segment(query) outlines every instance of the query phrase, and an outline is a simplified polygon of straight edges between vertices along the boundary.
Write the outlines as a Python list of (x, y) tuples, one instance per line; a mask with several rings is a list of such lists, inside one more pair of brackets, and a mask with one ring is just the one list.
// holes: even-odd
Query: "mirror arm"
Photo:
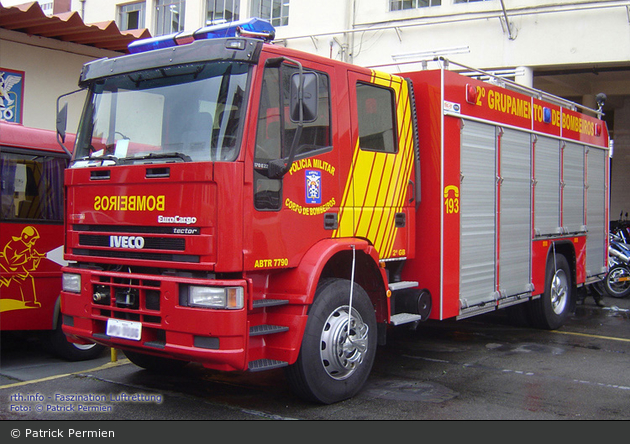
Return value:
[(299, 121), (297, 122), (296, 131), (293, 138), (288, 157), (284, 161), (284, 158), (279, 159), (269, 162), (268, 167), (268, 177), (277, 179), (282, 178), (290, 169), (293, 163), (298, 143), (300, 139), (303, 127), (303, 103), (304, 99), (303, 86), (304, 81), (303, 76), (303, 65), (298, 61), (284, 57), (268, 60), (269, 64), (279, 64), (283, 62), (287, 62), (296, 65), (298, 69), (299, 80), (298, 93), (299, 115)]
[(298, 142), (301, 136), (303, 125), (300, 121), (297, 126), (291, 146), (288, 158), (287, 157), (286, 162), (284, 158), (272, 160), (268, 165), (268, 177), (274, 179), (278, 179), (283, 177), (290, 169), (293, 163)]

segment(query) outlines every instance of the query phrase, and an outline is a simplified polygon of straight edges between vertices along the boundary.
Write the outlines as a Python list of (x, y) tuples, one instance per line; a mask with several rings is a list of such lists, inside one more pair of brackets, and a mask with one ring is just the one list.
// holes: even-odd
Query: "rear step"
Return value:
[[(390, 317), (390, 323), (395, 326), (425, 320), (428, 316), (430, 311), (429, 307), (429, 312), (425, 313), (424, 316), (420, 314), (404, 312), (399, 313), (395, 314)], [(403, 290), (414, 289), (418, 287), (419, 283), (414, 281), (402, 281), (396, 282), (389, 283), (389, 289), (394, 293)], [(394, 296), (392, 294), (392, 299)]]
[(414, 281), (401, 281), (399, 282), (395, 282), (389, 283), (388, 288), (392, 291), (402, 290), (403, 289), (414, 288), (418, 287), (419, 283)]
[(276, 360), (266, 359), (261, 359), (249, 362), (248, 369), (249, 371), (253, 372), (273, 369), (288, 366), (288, 362)]
[(423, 318), (421, 315), (409, 313), (400, 313), (395, 315), (392, 315), (390, 319), (390, 323), (395, 326), (422, 320)]
[(285, 326), (267, 325), (259, 325), (251, 327), (249, 332), (250, 336), (256, 336), (284, 332), (289, 330), (289, 327)]

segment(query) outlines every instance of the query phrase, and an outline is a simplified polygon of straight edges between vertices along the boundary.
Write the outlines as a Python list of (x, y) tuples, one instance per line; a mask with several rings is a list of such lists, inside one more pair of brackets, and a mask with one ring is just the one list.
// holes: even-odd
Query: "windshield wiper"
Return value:
[(176, 152), (170, 152), (166, 153), (151, 153), (143, 156), (137, 157), (132, 157), (125, 159), (133, 162), (141, 160), (146, 160), (169, 159), (178, 159), (184, 162), (191, 162), (192, 158), (184, 153)]
[(110, 161), (114, 163), (114, 164), (118, 164), (119, 163), (119, 159), (115, 156), (110, 154), (105, 154), (107, 155), (97, 156), (86, 156), (79, 158), (73, 160), (73, 164), (77, 162), (83, 161), (92, 162), (99, 162), (100, 160), (100, 166), (104, 166), (103, 165), (105, 161)]

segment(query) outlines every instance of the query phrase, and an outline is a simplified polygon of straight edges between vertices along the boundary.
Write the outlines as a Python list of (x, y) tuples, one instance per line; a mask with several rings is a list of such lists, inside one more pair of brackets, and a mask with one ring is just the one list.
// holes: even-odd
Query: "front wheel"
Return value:
[(616, 298), (624, 298), (630, 295), (630, 269), (625, 265), (616, 265), (609, 270), (604, 280), (604, 288), (606, 293), (610, 296)]
[(318, 285), (314, 302), (310, 309), (300, 352), (296, 363), (288, 367), (286, 371), (289, 384), (296, 394), (306, 400), (326, 404), (330, 404), (350, 398), (359, 392), (370, 374), (376, 351), (376, 320), (374, 308), (367, 294), (359, 285), (355, 284), (353, 290), (352, 306), (350, 310), (349, 299), (351, 286), (350, 281), (341, 279), (327, 279)]
[(572, 281), (570, 267), (564, 255), (557, 254), (548, 261), (546, 272), (545, 285), (545, 290), (539, 299), (532, 301), (530, 307), (530, 314), (533, 325), (537, 327), (551, 330), (556, 329), (563, 325), (569, 316), (572, 296)]
[(82, 345), (69, 342), (66, 336), (63, 332), (60, 323), (55, 330), (51, 331), (47, 338), (46, 343), (49, 347), (52, 353), (68, 361), (81, 361), (94, 359), (102, 355), (107, 347), (99, 344), (93, 343)]

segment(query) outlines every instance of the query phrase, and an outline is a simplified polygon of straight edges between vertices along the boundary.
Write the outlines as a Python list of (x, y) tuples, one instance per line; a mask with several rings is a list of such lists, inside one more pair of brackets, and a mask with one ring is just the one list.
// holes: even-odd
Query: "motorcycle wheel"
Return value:
[(616, 265), (609, 270), (604, 280), (604, 288), (607, 294), (608, 295), (615, 298), (624, 298), (630, 295), (630, 269), (625, 265)]

